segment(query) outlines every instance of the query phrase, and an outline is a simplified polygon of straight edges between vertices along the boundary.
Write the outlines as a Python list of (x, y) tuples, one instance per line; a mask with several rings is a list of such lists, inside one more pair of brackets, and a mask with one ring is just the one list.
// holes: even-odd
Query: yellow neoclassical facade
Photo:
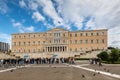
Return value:
[(95, 30), (88, 30), (80, 31), (82, 30), (74, 31), (70, 31), (63, 28), (57, 28), (59, 27), (55, 28), (54, 28), (45, 32), (37, 33), (20, 33), (12, 34), (12, 52), (17, 55), (22, 56), (20, 55), (28, 54), (32, 55), (36, 54), (36, 57), (38, 54), (40, 58), (40, 56), (46, 57), (48, 55), (53, 55), (55, 52), (58, 56), (62, 57), (66, 56), (70, 56), (70, 54), (78, 54), (83, 53), (87, 51), (98, 50), (106, 50), (107, 48), (107, 29)]

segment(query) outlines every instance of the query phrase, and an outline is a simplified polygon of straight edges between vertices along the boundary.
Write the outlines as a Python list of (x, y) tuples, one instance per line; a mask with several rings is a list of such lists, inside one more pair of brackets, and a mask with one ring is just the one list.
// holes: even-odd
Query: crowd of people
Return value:
[(55, 64), (64, 63), (75, 64), (74, 58), (68, 57), (69, 58), (65, 58), (61, 57), (63, 58), (12, 58), (4, 59), (0, 59), (0, 67), (4, 67), (13, 66), (19, 66), (17, 65), (21, 66), (19, 65), (33, 64)]
[(99, 64), (99, 66), (102, 66), (102, 62), (101, 59), (96, 58), (92, 58), (91, 60), (90, 58), (90, 64)]

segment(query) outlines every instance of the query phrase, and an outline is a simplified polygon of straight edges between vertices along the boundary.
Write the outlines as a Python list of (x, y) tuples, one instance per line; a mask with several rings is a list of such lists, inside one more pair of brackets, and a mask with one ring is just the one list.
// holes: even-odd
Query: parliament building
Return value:
[(30, 55), (32, 57), (46, 57), (51, 56), (55, 54), (60, 57), (74, 56), (74, 55), (82, 53), (86, 53), (87, 51), (98, 50), (106, 50), (107, 48), (107, 29), (95, 30), (86, 30), (80, 31), (82, 30), (74, 31), (70, 31), (63, 28), (59, 28), (57, 27), (55, 28), (54, 28), (45, 32), (35, 33), (18, 33), (12, 34), (12, 52), (16, 55), (23, 57), (26, 54)]

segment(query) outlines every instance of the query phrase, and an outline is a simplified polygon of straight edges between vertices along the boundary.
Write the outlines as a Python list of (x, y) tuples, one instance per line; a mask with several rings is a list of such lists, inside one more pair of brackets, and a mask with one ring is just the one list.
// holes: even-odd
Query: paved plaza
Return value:
[[(120, 68), (119, 70), (120, 64), (103, 64), (103, 66), (95, 65), (96, 64), (91, 65), (90, 66), (89, 61), (77, 61), (75, 65), (63, 64), (40, 64), (36, 65), (38, 64), (27, 65), (19, 67), (12, 67), (4, 68), (0, 68), (0, 80), (120, 80)], [(100, 72), (97, 72), (98, 71)]]

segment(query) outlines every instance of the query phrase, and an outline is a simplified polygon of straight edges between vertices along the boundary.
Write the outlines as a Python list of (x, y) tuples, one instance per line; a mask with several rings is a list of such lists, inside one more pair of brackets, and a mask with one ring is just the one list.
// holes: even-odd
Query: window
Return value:
[(28, 51), (30, 54), (30, 49)]
[(16, 52), (16, 50), (13, 51)]
[(43, 48), (43, 53), (45, 51)]
[(26, 45), (25, 41), (23, 44)]
[(63, 40), (63, 43), (65, 43), (65, 40)]
[(28, 42), (29, 47), (30, 46), (30, 42)]
[(51, 36), (51, 33), (49, 33), (49, 36)]
[(38, 52), (40, 52), (40, 49), (38, 49)]
[(45, 36), (45, 34), (42, 35)]
[(91, 40), (91, 43), (93, 43), (93, 40)]
[(16, 42), (14, 42), (14, 46), (16, 46)]
[(62, 35), (65, 37), (65, 34)]
[(102, 39), (102, 43), (104, 43), (104, 39)]
[(51, 41), (48, 42), (51, 43)]
[(85, 51), (88, 51), (88, 48), (86, 48)]
[[(54, 43), (60, 43), (60, 39), (54, 39)], [(51, 41), (50, 42), (51, 44)]]
[(40, 41), (38, 41), (38, 45), (40, 45)]
[(56, 33), (54, 33), (54, 37), (56, 37)]
[(77, 48), (75, 48), (75, 52), (77, 52)]
[(60, 33), (57, 33), (57, 37), (60, 37)]
[(37, 36), (40, 37), (40, 34)]
[(30, 39), (30, 34), (28, 36)]
[(82, 48), (80, 48), (81, 53), (82, 52)]
[(98, 46), (97, 49), (98, 50), (99, 50)]
[(71, 47), (70, 50), (71, 51), (72, 51)]
[(33, 45), (35, 46), (35, 41), (33, 41)]
[(88, 33), (86, 33), (86, 36), (88, 36)]
[(103, 46), (103, 51), (105, 49)]
[(72, 37), (72, 34), (70, 34), (70, 37)]
[(97, 38), (96, 42), (99, 43), (99, 40)]
[(16, 38), (16, 36), (13, 37)]
[(75, 40), (75, 44), (77, 44), (77, 40)]
[(21, 36), (18, 37), (21, 38)]
[(35, 53), (35, 49), (34, 48), (33, 53)]
[(75, 37), (77, 37), (77, 34), (75, 34)]
[(27, 52), (25, 50), (24, 48), (24, 52)]
[(43, 44), (45, 44), (45, 41), (43, 41)]
[(35, 34), (34, 37), (35, 39)]
[(60, 44), (60, 40), (59, 38), (59, 42)]
[(88, 40), (86, 40), (86, 45), (88, 42)]
[(26, 38), (25, 34), (24, 37), (25, 38)]
[(84, 34), (80, 33), (80, 37), (81, 36)]
[(20, 50), (17, 51), (20, 52)]
[(91, 36), (93, 36), (93, 33), (91, 33)]
[(102, 35), (104, 35), (104, 32), (102, 32)]
[(99, 36), (99, 33), (97, 31), (96, 35)]
[(93, 50), (93, 47), (91, 45), (91, 50)]
[(56, 43), (56, 39), (54, 39), (54, 43)]
[(19, 47), (21, 44), (21, 42), (19, 42)]
[(82, 40), (80, 40), (80, 44), (82, 44)]
[[(60, 37), (60, 33), (54, 33), (54, 37)], [(65, 34), (62, 35), (65, 36)]]
[(72, 44), (72, 40), (70, 40), (70, 44)]

